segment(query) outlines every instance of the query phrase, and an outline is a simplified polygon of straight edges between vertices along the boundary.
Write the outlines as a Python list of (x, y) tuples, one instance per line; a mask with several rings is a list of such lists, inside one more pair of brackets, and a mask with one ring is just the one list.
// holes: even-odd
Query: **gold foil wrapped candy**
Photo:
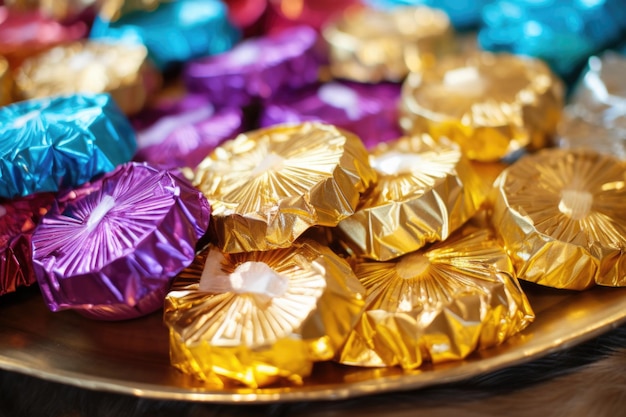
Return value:
[(96, 0), (12, 0), (4, 0), (4, 4), (11, 9), (17, 9), (22, 11), (27, 10), (37, 10), (44, 15), (60, 21), (69, 20), (78, 16), (89, 7), (95, 4)]
[[(566, 109), (557, 129), (557, 146), (563, 148), (585, 148), (612, 155), (622, 160), (626, 160), (626, 129), (611, 126), (595, 124), (597, 123), (579, 116), (569, 108)], [(626, 122), (626, 109), (624, 109), (622, 117)]]
[[(119, 44), (85, 41), (57, 47), (26, 60), (17, 71), (15, 80), (18, 94), (24, 99), (28, 99), (80, 92), (96, 93), (109, 92), (126, 115), (136, 113), (144, 106), (150, 89), (157, 78), (147, 63), (147, 50), (142, 45)], [(67, 75), (70, 70), (71, 76)]]
[(94, 0), (97, 2), (99, 9), (99, 15), (106, 19), (106, 20), (113, 21), (124, 15), (134, 11), (153, 11), (162, 3), (173, 0)]
[(448, 239), (390, 262), (358, 261), (355, 266), (355, 273), (367, 290), (365, 311), (336, 359), (345, 364), (363, 366), (400, 366), (406, 369), (414, 369), (426, 362), (437, 363), (465, 358), (473, 351), (497, 345), (526, 327), (534, 318), (534, 314), (517, 281), (511, 261), (496, 240), (492, 230), (469, 225)]
[(177, 277), (165, 302), (164, 320), (170, 330), (170, 355), (172, 364), (184, 372), (219, 385), (223, 379), (254, 387), (264, 386), (280, 380), (298, 384), (311, 372), (313, 361), (332, 359), (362, 312), (364, 290), (347, 263), (327, 248), (305, 238), (290, 248), (271, 251), (225, 254), (211, 245), (199, 254), (193, 264)]
[(438, 142), (426, 134), (405, 137), (395, 142), (380, 145), (372, 151), (370, 162), (378, 174), (378, 181), (374, 188), (364, 197), (355, 214), (341, 221), (337, 226), (338, 238), (356, 255), (378, 260), (388, 260), (419, 249), (427, 243), (445, 239), (477, 212), (487, 193), (486, 186), (475, 172), (457, 144), (442, 137)]
[(7, 60), (0, 56), (0, 106), (6, 105), (12, 102), (12, 87), (13, 85), (9, 65)]
[(367, 151), (357, 136), (330, 125), (319, 123), (303, 123), (301, 124), (276, 126), (242, 134), (233, 140), (225, 142), (197, 167), (194, 183), (206, 196), (212, 207), (212, 219), (210, 229), (218, 248), (230, 253), (288, 247), (306, 230), (315, 225), (334, 226), (343, 219), (353, 214), (361, 194), (374, 182), (376, 174), (369, 164)]
[(366, 8), (350, 8), (342, 15), (323, 29), (323, 35), (329, 47), (330, 70), (333, 76), (362, 82), (399, 81), (403, 80), (409, 71), (419, 71), (433, 65), (437, 57), (448, 52), (451, 48), (453, 35), (449, 19), (443, 11), (424, 7), (402, 7), (387, 12)]
[(403, 85), (401, 103), (401, 127), (408, 132), (427, 132), (435, 137), (446, 136), (460, 144), (469, 159), (483, 161), (496, 161), (511, 155), (521, 149), (529, 148), (536, 149), (546, 146), (554, 133), (560, 116), (563, 103), (563, 87), (561, 82), (541, 60), (504, 54), (492, 54), (484, 52), (439, 61), (436, 66), (419, 73), (410, 74)]
[(626, 286), (626, 219), (624, 215), (626, 206), (626, 162), (588, 150), (573, 150), (549, 149), (534, 155), (524, 157), (505, 170), (496, 180), (492, 202), (493, 206), (492, 221), (514, 262), (519, 278), (547, 286), (577, 290), (583, 290), (596, 284), (610, 286)]

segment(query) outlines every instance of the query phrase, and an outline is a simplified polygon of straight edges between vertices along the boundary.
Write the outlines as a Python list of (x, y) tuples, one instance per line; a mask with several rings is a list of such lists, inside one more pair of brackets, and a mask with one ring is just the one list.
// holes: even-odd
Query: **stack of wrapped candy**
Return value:
[[(520, 280), (561, 289), (584, 290), (594, 285), (626, 286), (626, 162), (625, 57), (614, 51), (589, 57), (624, 40), (626, 15), (614, 2), (549, 2), (385, 0), (305, 1), (267, 0), (77, 0), (65, 2), (6, 0), (0, 13), (0, 296), (36, 282), (51, 311), (70, 309), (94, 320), (130, 320), (162, 309), (173, 366), (213, 387), (303, 385), (319, 361), (334, 361), (348, 366), (418, 368), (424, 364), (458, 360), (502, 343), (525, 329), (536, 318)], [(455, 30), (478, 28), (478, 47), (466, 49)], [(557, 7), (581, 23), (575, 27), (557, 22), (549, 7)], [(589, 59), (577, 83), (569, 83)], [(571, 88), (571, 101), (564, 107), (566, 88)]]

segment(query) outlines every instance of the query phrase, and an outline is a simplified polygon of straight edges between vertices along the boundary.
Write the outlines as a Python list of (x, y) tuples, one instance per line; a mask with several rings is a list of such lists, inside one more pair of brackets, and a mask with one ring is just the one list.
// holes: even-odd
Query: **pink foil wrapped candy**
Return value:
[(299, 88), (315, 82), (318, 77), (319, 63), (314, 50), (318, 35), (310, 28), (302, 26), (289, 29), (282, 33), (268, 37), (252, 38), (241, 43), (228, 52), (189, 62), (185, 69), (184, 77), (188, 90), (206, 95), (213, 105), (241, 107), (249, 104), (256, 98), (269, 98), (281, 91)]
[(167, 169), (182, 167), (189, 167), (194, 168), (217, 146), (225, 140), (234, 137), (242, 131), (243, 113), (239, 108), (224, 108), (216, 111), (205, 96), (195, 95), (187, 95), (180, 99), (163, 99), (131, 120), (137, 134), (138, 153), (134, 156), (136, 160), (148, 162), (152, 165)]
[(13, 292), (19, 287), (28, 286), (36, 282), (32, 264), (31, 238), (36, 226), (50, 207), (54, 198), (52, 193), (44, 193), (29, 196), (24, 198), (13, 200), (0, 200), (0, 295)]
[(322, 121), (355, 133), (361, 138), (367, 148), (371, 148), (381, 142), (385, 142), (399, 138), (402, 134), (398, 121), (398, 106), (400, 95), (400, 86), (395, 84), (364, 84), (340, 82), (335, 81), (283, 95), (266, 103), (262, 111), (260, 125), (264, 127), (284, 123), (298, 123), (306, 121)]
[(33, 259), (36, 275), (45, 301), (52, 311), (73, 309), (90, 318), (109, 320), (129, 319), (150, 313), (160, 308), (174, 276), (193, 261), (196, 241), (206, 232), (211, 211), (207, 200), (183, 178), (141, 163), (132, 162), (120, 166), (114, 171), (93, 182), (62, 195), (44, 218), (33, 236)]

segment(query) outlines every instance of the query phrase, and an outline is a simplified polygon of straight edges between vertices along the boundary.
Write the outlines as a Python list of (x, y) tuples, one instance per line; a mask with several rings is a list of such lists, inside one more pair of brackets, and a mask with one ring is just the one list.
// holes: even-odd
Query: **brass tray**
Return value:
[(241, 388), (217, 389), (205, 386), (180, 373), (169, 365), (167, 330), (162, 324), (160, 312), (141, 319), (123, 322), (99, 322), (86, 319), (73, 312), (51, 313), (46, 309), (36, 287), (0, 298), (0, 368), (89, 389), (114, 392), (150, 398), (228, 403), (315, 400), (333, 400), (391, 391), (413, 389), (460, 380), (531, 360), (556, 350), (567, 348), (626, 322), (626, 288), (596, 288), (580, 293), (547, 289), (530, 284), (524, 286), (537, 315), (537, 320), (522, 333), (501, 346), (476, 353), (466, 360), (428, 367), (407, 373), (397, 368), (357, 368), (328, 363), (317, 364), (312, 375), (303, 386), (293, 387), (279, 386), (256, 390)]

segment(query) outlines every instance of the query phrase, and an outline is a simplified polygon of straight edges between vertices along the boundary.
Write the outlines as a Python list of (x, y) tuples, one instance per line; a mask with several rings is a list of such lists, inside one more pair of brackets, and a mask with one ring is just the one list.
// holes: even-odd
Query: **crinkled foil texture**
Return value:
[(36, 281), (32, 263), (31, 237), (37, 225), (50, 207), (54, 198), (50, 192), (13, 200), (0, 200), (0, 295), (16, 291), (17, 287), (33, 285)]
[(243, 113), (241, 109), (232, 107), (216, 110), (207, 97), (195, 94), (191, 94), (175, 99), (162, 99), (131, 119), (137, 133), (137, 141), (138, 149), (135, 159), (148, 162), (152, 165), (167, 168), (189, 167), (194, 168), (211, 152), (224, 141), (234, 137), (242, 131), (243, 126)]
[(355, 214), (341, 221), (336, 228), (337, 236), (355, 255), (383, 261), (395, 258), (418, 249), (428, 243), (445, 239), (477, 212), (486, 196), (486, 186), (463, 155), (458, 145), (443, 138), (437, 142), (427, 135), (414, 135), (378, 147), (371, 152), (370, 161), (378, 175), (378, 182), (363, 198)]
[(210, 202), (213, 210), (210, 229), (218, 247), (228, 253), (247, 251), (276, 249), (290, 246), (303, 232), (313, 226), (335, 226), (338, 222), (354, 213), (361, 194), (367, 190), (376, 178), (376, 174), (369, 164), (367, 151), (357, 136), (330, 125), (315, 122), (291, 125), (282, 125), (249, 132), (224, 143), (200, 164), (195, 173), (194, 183), (205, 195)]
[(403, 85), (401, 104), (401, 126), (405, 131), (419, 133), (428, 132), (435, 138), (445, 136), (460, 144), (464, 152), (470, 159), (482, 161), (496, 161), (509, 156), (522, 149), (539, 149), (549, 144), (555, 132), (563, 104), (563, 85), (542, 61), (505, 54), (476, 53), (442, 60), (435, 66), (420, 73), (411, 73)]
[(398, 121), (399, 116), (398, 109), (400, 94), (400, 86), (391, 83), (365, 84), (332, 81), (327, 83), (285, 93), (269, 100), (264, 104), (260, 119), (261, 126), (265, 127), (285, 123), (300, 123), (306, 121), (323, 121), (354, 133), (359, 136), (368, 149), (382, 142), (386, 142), (399, 138), (402, 134)]
[(354, 267), (355, 273), (367, 290), (365, 311), (337, 357), (341, 363), (359, 366), (400, 366), (405, 369), (414, 369), (427, 362), (436, 363), (463, 359), (476, 350), (498, 345), (525, 328), (534, 318), (534, 314), (516, 278), (512, 263), (489, 228), (469, 225), (446, 240), (390, 262), (358, 261)]
[(452, 48), (453, 34), (448, 17), (442, 11), (425, 7), (404, 7), (386, 11), (363, 8), (351, 8), (325, 26), (322, 33), (328, 45), (329, 52), (330, 70), (334, 77), (356, 81), (374, 83), (382, 81), (402, 81), (410, 71), (420, 71), (433, 65), (439, 56), (447, 54)]
[(12, 102), (13, 100), (12, 94), (13, 82), (11, 74), (7, 60), (0, 55), (0, 106), (6, 105)]
[(87, 29), (86, 23), (80, 21), (66, 24), (62, 24), (52, 19), (43, 16), (36, 11), (23, 13), (10, 10), (5, 6), (0, 6), (0, 54), (6, 58), (12, 67), (16, 67), (26, 58), (34, 55), (52, 46), (77, 40), (85, 36)]
[(161, 70), (168, 70), (183, 62), (203, 56), (216, 54), (229, 50), (239, 38), (239, 31), (228, 21), (226, 6), (219, 0), (179, 0), (161, 3), (154, 11), (136, 11), (123, 16), (114, 21), (108, 21), (99, 16), (95, 20), (89, 36), (93, 39), (113, 39), (121, 42), (140, 43), (146, 47), (153, 63)]
[(45, 217), (33, 236), (33, 260), (36, 274), (45, 301), (52, 311), (73, 309), (90, 318), (109, 320), (129, 319), (150, 313), (162, 307), (164, 298), (175, 275), (192, 262), (195, 255), (195, 244), (208, 228), (210, 208), (205, 198), (184, 179), (165, 171), (155, 169), (145, 164), (131, 162), (123, 165), (96, 181), (62, 195)]
[(129, 122), (108, 94), (79, 94), (75, 95), (36, 99), (15, 103), (0, 108), (0, 197), (10, 198), (48, 191), (57, 191), (63, 188), (73, 188), (90, 180), (97, 175), (111, 171), (119, 164), (129, 161), (136, 150), (135, 135)]
[[(148, 80), (152, 77), (147, 73), (151, 70), (147, 64), (147, 50), (141, 45), (132, 45), (87, 41), (56, 47), (24, 61), (16, 72), (15, 81), (18, 94), (24, 99), (29, 99), (76, 93), (109, 93), (124, 113), (131, 114), (138, 112), (145, 104), (148, 94)], [(70, 77), (67, 73), (68, 69), (73, 73)]]
[(249, 39), (236, 45), (233, 49), (222, 54), (211, 56), (187, 63), (184, 74), (185, 82), (189, 90), (206, 95), (214, 105), (234, 107), (248, 105), (256, 99), (267, 99), (282, 91), (297, 89), (317, 81), (320, 63), (315, 51), (317, 33), (308, 26), (299, 26), (274, 35)]
[[(310, 374), (313, 362), (332, 358), (356, 322), (363, 308), (364, 290), (347, 263), (327, 248), (311, 240), (303, 239), (289, 248), (270, 251), (224, 254), (212, 245), (198, 254), (194, 263), (177, 277), (165, 301), (164, 320), (170, 331), (170, 355), (172, 364), (184, 372), (219, 386), (227, 380), (253, 387), (261, 387), (281, 380), (299, 384)], [(272, 278), (264, 283), (256, 284), (266, 276), (238, 274), (241, 269), (252, 264), (261, 265), (268, 269)]]
[(519, 278), (550, 287), (583, 290), (596, 284), (608, 286), (626, 286), (626, 220), (624, 216), (624, 203), (626, 196), (626, 163), (608, 155), (601, 154), (585, 149), (574, 150), (550, 149), (521, 159), (504, 171), (496, 181), (491, 199), (493, 206), (492, 222), (514, 262)]

